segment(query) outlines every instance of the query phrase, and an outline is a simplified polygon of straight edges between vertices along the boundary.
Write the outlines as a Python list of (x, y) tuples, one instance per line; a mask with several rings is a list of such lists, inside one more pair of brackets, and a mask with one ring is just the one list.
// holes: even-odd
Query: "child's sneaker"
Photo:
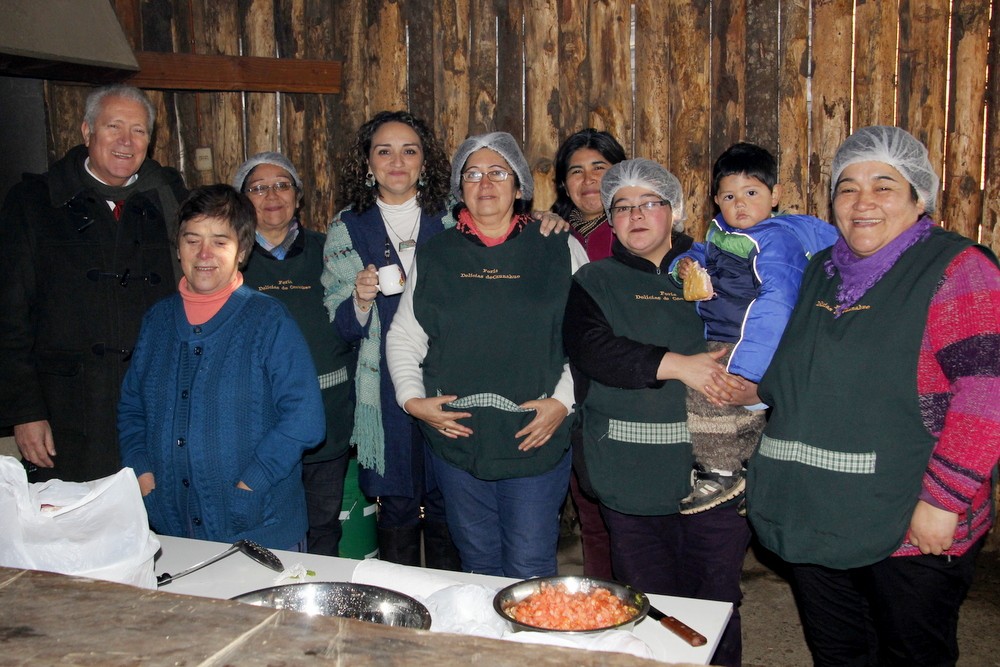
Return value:
[(698, 465), (692, 475), (693, 479), (693, 491), (679, 503), (679, 510), (681, 514), (693, 514), (705, 511), (715, 507), (742, 494), (745, 488), (745, 478), (742, 470), (731, 473), (726, 473), (715, 471), (709, 471)]

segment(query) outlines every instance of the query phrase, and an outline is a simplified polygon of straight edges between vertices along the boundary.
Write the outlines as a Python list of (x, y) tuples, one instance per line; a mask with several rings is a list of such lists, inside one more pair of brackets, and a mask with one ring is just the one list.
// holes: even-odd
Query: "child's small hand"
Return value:
[(677, 264), (676, 269), (678, 276), (682, 282), (686, 279), (692, 269), (697, 263), (693, 258), (686, 257), (679, 260)]

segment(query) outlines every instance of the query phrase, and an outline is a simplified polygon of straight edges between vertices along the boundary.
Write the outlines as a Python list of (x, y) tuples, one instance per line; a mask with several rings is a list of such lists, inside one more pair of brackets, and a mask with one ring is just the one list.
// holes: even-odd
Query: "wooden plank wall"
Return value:
[[(856, 0), (296, 0), (240, 0), (231, 4), (202, 0), (143, 0), (140, 6), (143, 50), (334, 59), (343, 60), (343, 92), (338, 95), (153, 92), (161, 113), (153, 156), (182, 169), (189, 185), (228, 180), (244, 157), (258, 150), (281, 149), (295, 161), (308, 187), (304, 216), (308, 225), (322, 229), (334, 212), (337, 168), (360, 123), (382, 108), (407, 108), (430, 120), (449, 152), (469, 134), (502, 128), (521, 138), (536, 179), (536, 207), (548, 206), (554, 196), (552, 156), (563, 137), (587, 125), (614, 132), (631, 155), (657, 159), (679, 176), (688, 198), (689, 229), (698, 236), (714, 210), (708, 195), (711, 163), (721, 150), (738, 139), (758, 142), (778, 154), (786, 209), (829, 217), (829, 167), (835, 149), (854, 126), (897, 123), (925, 141), (946, 185), (937, 216), (944, 225), (1000, 249), (998, 190), (1000, 186), (1000, 83), (986, 75), (1000, 65), (997, 0), (899, 0), (893, 3)], [(84, 88), (52, 84), (48, 88), (52, 157), (78, 141)], [(202, 145), (213, 148), (213, 170), (196, 171), (193, 151)]]

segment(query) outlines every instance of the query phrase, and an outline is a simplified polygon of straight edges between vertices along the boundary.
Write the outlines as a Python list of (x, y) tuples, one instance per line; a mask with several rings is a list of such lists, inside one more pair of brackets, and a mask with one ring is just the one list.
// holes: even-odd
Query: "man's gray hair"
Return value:
[(123, 84), (112, 84), (96, 89), (87, 97), (84, 118), (91, 132), (93, 132), (105, 99), (109, 97), (119, 97), (140, 103), (146, 108), (148, 119), (148, 130), (151, 134), (155, 125), (156, 110), (148, 97), (141, 89)]

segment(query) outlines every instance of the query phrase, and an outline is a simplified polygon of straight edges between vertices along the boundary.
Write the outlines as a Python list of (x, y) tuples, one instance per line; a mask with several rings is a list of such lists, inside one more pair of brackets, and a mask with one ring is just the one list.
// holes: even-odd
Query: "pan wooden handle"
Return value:
[(691, 646), (701, 646), (707, 643), (706, 637), (681, 621), (674, 617), (666, 615), (658, 621), (666, 628), (680, 637)]

